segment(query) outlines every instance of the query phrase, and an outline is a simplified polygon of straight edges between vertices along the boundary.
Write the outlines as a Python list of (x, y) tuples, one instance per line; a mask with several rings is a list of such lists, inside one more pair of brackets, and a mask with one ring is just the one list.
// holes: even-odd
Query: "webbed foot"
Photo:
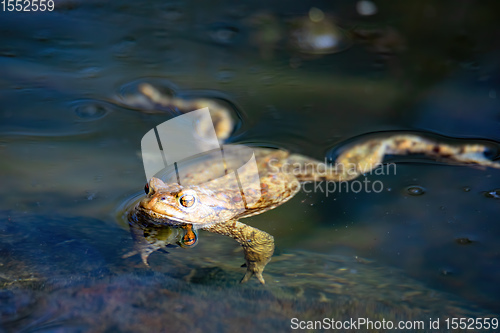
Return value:
[(246, 239), (241, 243), (245, 253), (246, 265), (247, 270), (240, 283), (246, 283), (254, 274), (261, 284), (266, 284), (262, 274), (266, 265), (270, 261), (274, 251), (274, 238), (270, 235), (260, 230), (244, 225), (247, 228), (253, 229), (247, 235)]

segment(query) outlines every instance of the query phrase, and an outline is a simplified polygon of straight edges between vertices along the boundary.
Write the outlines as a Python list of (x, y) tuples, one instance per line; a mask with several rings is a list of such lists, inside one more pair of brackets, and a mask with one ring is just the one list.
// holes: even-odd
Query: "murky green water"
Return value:
[[(284, 148), (320, 159), (332, 155), (337, 144), (366, 133), (396, 130), (427, 131), (447, 136), (500, 141), (500, 89), (497, 2), (378, 2), (376, 15), (360, 16), (355, 1), (270, 4), (266, 2), (225, 3), (145, 1), (138, 2), (56, 1), (55, 12), (0, 13), (0, 332), (119, 331), (225, 331), (290, 330), (290, 319), (317, 320), (327, 317), (427, 321), (431, 318), (493, 316), (500, 312), (500, 226), (498, 222), (500, 173), (496, 170), (434, 164), (415, 158), (397, 158), (397, 170), (365, 178), (383, 183), (382, 193), (347, 190), (325, 193), (302, 193), (275, 210), (244, 221), (274, 235), (277, 253), (264, 274), (268, 285), (237, 284), (244, 272), (242, 252), (233, 240), (202, 232), (198, 246), (188, 250), (177, 248), (152, 254), (148, 270), (137, 257), (121, 258), (134, 247), (128, 230), (119, 219), (124, 202), (142, 192), (145, 181), (139, 143), (146, 131), (176, 115), (172, 112), (153, 113), (124, 104), (143, 81), (184, 98), (212, 98), (230, 107), (240, 121), (229, 141)], [(336, 47), (319, 50), (298, 42), (312, 6), (320, 8), (339, 39)]]

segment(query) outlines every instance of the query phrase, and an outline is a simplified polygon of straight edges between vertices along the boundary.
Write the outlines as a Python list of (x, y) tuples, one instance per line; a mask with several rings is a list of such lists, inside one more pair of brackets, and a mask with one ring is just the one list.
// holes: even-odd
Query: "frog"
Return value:
[[(335, 182), (348, 182), (383, 165), (384, 158), (389, 155), (407, 155), (416, 154), (447, 163), (485, 167), (500, 169), (500, 163), (490, 158), (493, 147), (485, 142), (465, 142), (459, 139), (447, 140), (419, 133), (394, 132), (381, 135), (358, 138), (341, 148), (333, 163), (326, 164), (314, 158), (281, 149), (258, 147), (251, 147), (258, 171), (258, 182), (247, 188), (242, 196), (241, 188), (216, 172), (211, 176), (218, 154), (207, 154), (187, 167), (186, 178), (181, 184), (174, 176), (151, 177), (145, 187), (145, 195), (131, 211), (128, 218), (136, 224), (155, 226), (172, 226), (175, 232), (169, 231), (168, 237), (163, 237), (165, 243), (176, 243), (183, 247), (192, 247), (198, 242), (198, 229), (232, 238), (241, 245), (244, 255), (246, 271), (240, 282), (244, 283), (254, 276), (261, 284), (265, 284), (263, 273), (266, 266), (271, 260), (275, 249), (273, 236), (266, 232), (241, 222), (242, 219), (264, 213), (284, 204), (295, 196), (305, 183), (326, 181)], [(229, 157), (238, 155), (238, 148), (227, 145), (223, 148), (227, 157), (224, 163), (225, 170), (236, 170), (240, 159)], [(148, 85), (143, 91), (153, 102), (165, 105), (174, 103)], [(143, 261), (146, 265), (149, 254), (161, 246), (157, 244), (140, 250)], [(243, 183), (252, 176), (250, 170), (239, 168), (239, 179)], [(222, 108), (218, 108), (216, 112), (227, 112)], [(212, 120), (229, 118), (216, 116)], [(197, 106), (201, 103), (191, 102)], [(220, 127), (227, 129), (227, 125)]]

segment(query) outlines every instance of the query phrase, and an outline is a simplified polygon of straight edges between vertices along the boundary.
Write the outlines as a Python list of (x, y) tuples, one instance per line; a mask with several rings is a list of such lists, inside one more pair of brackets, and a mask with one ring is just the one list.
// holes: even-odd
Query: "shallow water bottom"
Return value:
[(101, 221), (87, 218), (72, 218), (42, 217), (3, 211), (0, 226), (2, 233), (2, 264), (0, 271), (1, 293), (0, 318), (5, 332), (24, 331), (54, 332), (163, 331), (179, 330), (228, 332), (236, 330), (247, 332), (291, 329), (292, 318), (310, 320), (363, 318), (398, 322), (405, 320), (429, 322), (429, 318), (434, 318), (492, 316), (488, 311), (471, 305), (458, 297), (431, 289), (416, 281), (405, 276), (402, 271), (385, 267), (364, 258), (322, 254), (306, 251), (290, 251), (275, 255), (265, 271), (266, 285), (261, 285), (254, 279), (243, 285), (237, 283), (244, 273), (242, 253), (237, 245), (218, 236), (208, 235), (197, 248), (199, 253), (174, 247), (168, 254), (158, 252), (152, 255), (150, 261), (151, 268), (146, 268), (137, 256), (126, 259), (120, 257), (132, 246), (128, 232), (120, 227), (105, 226)]

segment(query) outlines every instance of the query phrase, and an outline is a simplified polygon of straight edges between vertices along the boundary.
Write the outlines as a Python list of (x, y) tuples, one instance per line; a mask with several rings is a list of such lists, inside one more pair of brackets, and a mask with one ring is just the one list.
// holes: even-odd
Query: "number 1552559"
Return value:
[(47, 11), (53, 11), (55, 7), (55, 4), (53, 0), (3, 0), (0, 2), (2, 11), (19, 12), (27, 12), (31, 11), (35, 12), (42, 11), (40, 12)]

